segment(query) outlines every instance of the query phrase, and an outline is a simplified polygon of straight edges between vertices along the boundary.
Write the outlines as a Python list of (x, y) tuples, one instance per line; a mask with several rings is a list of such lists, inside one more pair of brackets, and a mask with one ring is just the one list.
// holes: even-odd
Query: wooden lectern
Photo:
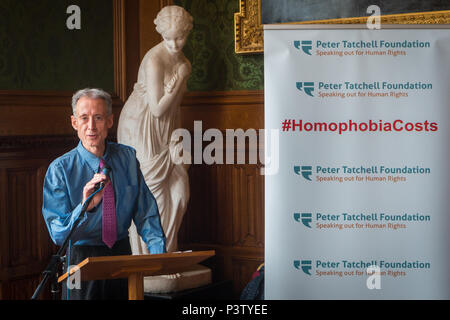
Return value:
[[(105, 279), (128, 278), (129, 300), (144, 300), (143, 276), (150, 276), (183, 272), (185, 268), (198, 263), (206, 259), (215, 255), (215, 250), (209, 251), (186, 252), (144, 255), (133, 255), (117, 256), (93, 257), (85, 259), (75, 267), (71, 267), (70, 272), (71, 275), (80, 270), (81, 281), (100, 280)], [(66, 281), (68, 274), (67, 272), (58, 278), (58, 282)]]

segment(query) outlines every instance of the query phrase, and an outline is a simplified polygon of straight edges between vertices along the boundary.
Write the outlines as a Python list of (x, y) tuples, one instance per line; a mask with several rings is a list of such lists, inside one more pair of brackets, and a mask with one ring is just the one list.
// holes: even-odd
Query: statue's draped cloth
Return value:
[[(149, 93), (146, 88), (146, 60), (150, 57), (148, 53), (142, 62), (139, 70), (138, 79), (133, 91), (122, 109), (118, 129), (118, 142), (135, 148), (146, 183), (156, 199), (161, 218), (161, 223), (167, 239), (167, 252), (177, 251), (177, 235), (189, 197), (189, 184), (186, 169), (180, 164), (175, 166), (170, 155), (180, 149), (179, 143), (170, 140), (172, 133), (176, 126), (176, 122), (179, 105), (172, 105), (161, 117), (155, 117), (150, 110), (149, 103)], [(148, 250), (145, 244), (137, 233), (136, 228), (133, 223), (130, 229), (130, 240), (133, 254), (147, 254)]]

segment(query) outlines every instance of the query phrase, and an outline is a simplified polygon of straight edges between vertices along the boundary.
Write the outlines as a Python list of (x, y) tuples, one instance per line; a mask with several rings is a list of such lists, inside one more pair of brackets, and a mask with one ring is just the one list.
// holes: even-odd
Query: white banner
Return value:
[(270, 299), (450, 299), (450, 293), (450, 203), (449, 184), (450, 136), (449, 132), (450, 74), (450, 29), (444, 26), (431, 29), (384, 26), (380, 31), (359, 28), (332, 29), (322, 26), (265, 26), (265, 129), (279, 130), (279, 172), (265, 177), (265, 222), (266, 228), (265, 251), (265, 298)]

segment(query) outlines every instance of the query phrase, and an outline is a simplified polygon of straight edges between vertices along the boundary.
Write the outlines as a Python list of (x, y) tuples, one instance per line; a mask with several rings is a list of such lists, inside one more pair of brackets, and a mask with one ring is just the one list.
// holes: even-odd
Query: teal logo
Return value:
[(304, 178), (309, 181), (313, 181), (311, 180), (312, 170), (312, 166), (294, 166), (294, 172), (298, 175), (300, 175), (300, 173), (303, 177)]
[(301, 41), (297, 40), (295, 40), (294, 43), (294, 47), (299, 50), (301, 49), (302, 51), (308, 55), (313, 55), (311, 54), (312, 46), (312, 41), (308, 40)]
[(312, 214), (310, 213), (294, 213), (294, 217), (295, 221), (299, 222), (301, 221), (303, 225), (304, 225), (309, 228), (311, 228), (311, 225), (310, 225), (312, 221)]
[(314, 92), (314, 82), (296, 82), (296, 86), (299, 91), (303, 91), (308, 95), (312, 97), (314, 97), (312, 93)]
[(299, 270), (301, 269), (305, 274), (310, 275), (311, 275), (312, 265), (312, 261), (310, 260), (294, 260), (294, 267)]

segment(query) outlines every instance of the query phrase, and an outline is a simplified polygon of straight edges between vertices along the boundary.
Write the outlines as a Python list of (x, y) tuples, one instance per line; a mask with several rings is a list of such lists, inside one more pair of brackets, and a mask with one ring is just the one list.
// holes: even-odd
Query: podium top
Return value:
[[(186, 252), (144, 255), (131, 255), (113, 256), (93, 257), (87, 258), (76, 266), (71, 268), (70, 273), (71, 275), (80, 270), (81, 281), (122, 278), (125, 278), (132, 274), (140, 273), (144, 276), (148, 276), (166, 274), (171, 274), (184, 271), (185, 268), (198, 263), (206, 259), (215, 255), (215, 250), (208, 251)], [(68, 277), (67, 272), (58, 278), (58, 282), (64, 281)]]

